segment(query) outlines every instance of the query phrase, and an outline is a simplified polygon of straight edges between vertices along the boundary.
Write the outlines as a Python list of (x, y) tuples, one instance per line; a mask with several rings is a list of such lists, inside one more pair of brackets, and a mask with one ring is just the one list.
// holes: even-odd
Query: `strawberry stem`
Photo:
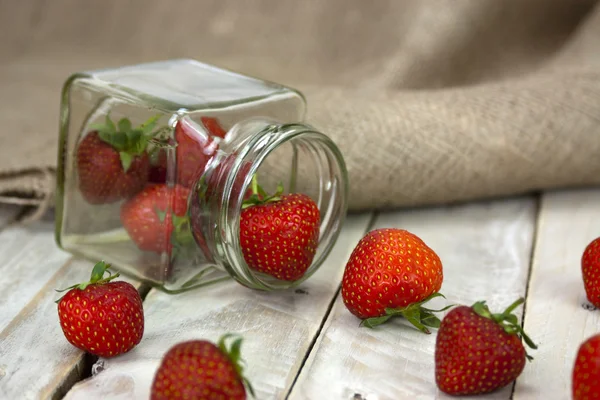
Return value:
[[(56, 292), (64, 292), (76, 288), (80, 290), (85, 290), (89, 285), (98, 284), (98, 285), (106, 283), (120, 276), (119, 272), (113, 274), (108, 270), (111, 268), (111, 264), (105, 263), (104, 261), (100, 261), (94, 265), (92, 271), (91, 276), (89, 281), (76, 284), (71, 286), (64, 289), (55, 289)], [(59, 303), (63, 296), (54, 303)], [(106, 273), (110, 274), (106, 277), (104, 276)]]
[(383, 324), (391, 318), (397, 316), (401, 316), (422, 332), (429, 335), (432, 332), (427, 328), (439, 328), (441, 322), (439, 318), (432, 313), (442, 312), (454, 306), (455, 305), (450, 305), (438, 310), (433, 310), (421, 306), (425, 303), (436, 297), (446, 297), (442, 294), (437, 292), (432, 294), (425, 299), (405, 307), (395, 308), (386, 308), (383, 316), (369, 318), (362, 321), (360, 325), (370, 328)]
[[(244, 364), (245, 364), (241, 357), (241, 346), (243, 338), (233, 334), (227, 334), (224, 335), (219, 339), (218, 346), (221, 351), (230, 359), (238, 375), (241, 379), (253, 398), (256, 398), (255, 393), (253, 388), (251, 384), (248, 380), (243, 374)], [(235, 338), (228, 348), (226, 341), (231, 338)]]
[[(533, 349), (537, 349), (537, 346), (525, 332), (518, 320), (517, 316), (512, 313), (517, 307), (524, 303), (525, 299), (523, 298), (519, 298), (506, 308), (504, 312), (497, 314), (492, 314), (487, 306), (485, 301), (479, 301), (473, 304), (472, 308), (479, 316), (493, 320), (501, 326), (507, 334), (517, 334), (527, 345), (529, 347)], [(528, 360), (533, 360), (533, 358), (528, 354), (526, 354)]]
[(269, 196), (265, 191), (258, 183), (257, 173), (252, 176), (251, 189), (252, 193), (250, 197), (244, 201), (242, 205), (242, 210), (253, 206), (271, 203), (274, 202), (281, 201), (281, 195), (283, 194), (284, 190), (282, 183), (279, 183), (275, 193)]

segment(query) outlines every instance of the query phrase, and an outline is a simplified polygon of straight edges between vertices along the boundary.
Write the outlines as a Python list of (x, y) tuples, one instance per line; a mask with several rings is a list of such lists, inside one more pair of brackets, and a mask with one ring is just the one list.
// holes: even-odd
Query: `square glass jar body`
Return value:
[[(180, 197), (187, 199), (207, 165), (216, 155), (216, 146), (238, 123), (256, 118), (282, 123), (300, 122), (304, 120), (306, 105), (303, 96), (295, 90), (281, 85), (249, 77), (195, 61), (183, 59), (158, 62), (74, 74), (66, 82), (63, 89), (60, 119), (60, 139), (57, 178), (57, 206), (56, 239), (61, 248), (92, 260), (104, 260), (115, 265), (121, 272), (166, 290), (180, 290), (191, 287), (212, 274), (214, 280), (221, 279), (224, 271), (208, 252), (190, 238), (190, 228), (180, 212)], [(153, 222), (127, 214), (125, 204), (144, 191), (151, 191), (152, 186), (162, 205), (154, 211), (163, 224), (166, 217), (170, 225), (154, 236), (141, 232)], [(186, 148), (191, 136), (204, 157), (192, 159), (193, 171), (188, 168)], [(87, 159), (103, 153), (108, 142), (122, 149), (91, 164)], [(147, 155), (136, 154), (136, 145), (146, 133), (149, 139), (140, 141), (149, 149)], [(118, 178), (114, 170), (119, 163), (130, 176), (126, 179)], [(85, 152), (80, 151), (86, 138), (91, 142)], [(182, 236), (175, 246), (170, 242), (174, 235)]]

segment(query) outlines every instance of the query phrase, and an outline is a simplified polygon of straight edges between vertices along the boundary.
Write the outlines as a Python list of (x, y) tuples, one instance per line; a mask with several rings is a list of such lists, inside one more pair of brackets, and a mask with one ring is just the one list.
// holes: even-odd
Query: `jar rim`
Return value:
[[(264, 290), (286, 289), (299, 285), (315, 273), (326, 259), (338, 237), (347, 212), (348, 180), (346, 166), (341, 152), (331, 139), (308, 124), (300, 123), (285, 124), (271, 123), (256, 133), (242, 145), (226, 179), (220, 206), (223, 211), (218, 220), (219, 239), (223, 244), (221, 257), (224, 261), (224, 267), (231, 276), (244, 286)], [(309, 139), (314, 144), (319, 144), (318, 149), (324, 152), (327, 158), (322, 168), (329, 168), (335, 178), (335, 182), (328, 192), (335, 197), (334, 201), (328, 201), (327, 208), (322, 214), (320, 224), (319, 249), (309, 268), (299, 280), (285, 281), (274, 279), (251, 269), (245, 261), (241, 251), (240, 234), (240, 223), (242, 206), (246, 189), (250, 187), (252, 178), (266, 158), (283, 144), (295, 140)], [(242, 190), (236, 189), (236, 178), (241, 173), (245, 174)], [(249, 164), (251, 168), (244, 170)], [(322, 193), (324, 188), (318, 188)]]

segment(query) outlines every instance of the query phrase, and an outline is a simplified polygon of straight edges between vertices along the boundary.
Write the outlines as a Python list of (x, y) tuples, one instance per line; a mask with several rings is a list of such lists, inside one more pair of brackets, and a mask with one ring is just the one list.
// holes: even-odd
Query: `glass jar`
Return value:
[[(305, 280), (317, 270), (331, 249), (340, 231), (347, 209), (347, 174), (341, 153), (329, 138), (303, 122), (306, 109), (305, 100), (299, 92), (281, 85), (245, 76), (192, 60), (171, 60), (74, 74), (64, 84), (61, 103), (56, 210), (56, 240), (60, 248), (93, 261), (104, 260), (112, 264), (116, 270), (171, 293), (183, 291), (231, 278), (250, 288), (269, 290), (289, 288)], [(251, 208), (259, 215), (249, 226), (247, 221)], [(291, 268), (301, 270), (294, 274), (285, 272)], [(277, 237), (267, 237), (270, 229)], [(273, 267), (275, 257), (281, 265)]]

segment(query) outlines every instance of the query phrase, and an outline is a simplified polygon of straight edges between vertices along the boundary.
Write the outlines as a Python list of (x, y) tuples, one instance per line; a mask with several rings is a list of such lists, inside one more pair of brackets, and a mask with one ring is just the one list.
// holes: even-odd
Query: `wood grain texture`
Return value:
[(526, 331), (538, 345), (539, 349), (531, 354), (536, 358), (528, 365), (516, 384), (514, 400), (535, 399), (571, 399), (571, 375), (576, 353), (581, 343), (590, 336), (600, 332), (600, 311), (591, 309), (585, 295), (581, 273), (581, 258), (587, 244), (600, 235), (600, 190), (575, 191), (551, 193), (543, 195), (538, 225), (538, 230), (527, 301), (524, 325)]
[[(487, 299), (491, 309), (503, 308), (525, 293), (535, 220), (535, 202), (529, 198), (462, 206), (381, 214), (375, 223), (375, 228), (388, 227), (404, 228), (418, 235), (437, 252), (443, 262), (445, 279), (441, 290), (451, 303), (471, 304), (478, 300)], [(396, 320), (372, 330), (359, 327), (359, 320), (348, 312), (339, 297), (290, 395), (290, 399), (346, 399), (385, 400), (446, 398), (436, 388), (434, 374), (435, 333), (426, 335), (409, 326), (402, 320)], [(510, 399), (512, 385), (502, 390), (480, 398), (491, 399)], [(435, 305), (444, 304), (436, 299)]]
[(6, 327), (0, 334), (0, 399), (46, 399), (61, 398), (70, 387), (84, 376), (85, 354), (67, 342), (60, 327), (55, 300), (61, 296), (53, 290), (88, 280), (93, 262), (72, 258), (60, 265), (50, 261), (57, 257), (52, 253), (61, 251), (55, 248), (46, 248), (45, 252), (48, 262), (41, 264), (46, 268), (55, 271), (39, 289), (37, 293)]
[[(56, 272), (70, 257), (67, 253), (58, 249), (54, 241), (54, 223), (46, 219), (25, 226), (19, 225), (9, 227), (0, 233), (0, 255), (1, 259), (0, 266), (0, 294), (0, 332), (4, 329), (21, 311)], [(0, 221), (4, 218), (0, 215)]]
[(174, 296), (158, 291), (151, 291), (144, 302), (146, 322), (146, 331), (141, 343), (133, 352), (115, 358), (100, 360), (97, 365), (102, 371), (91, 378), (76, 385), (66, 396), (69, 400), (99, 398), (124, 399), (147, 399), (154, 374), (164, 353), (174, 344), (186, 340), (203, 338), (215, 341), (224, 333), (231, 332), (243, 335), (242, 354), (247, 363), (247, 375), (256, 390), (258, 399), (279, 399), (284, 398), (299, 370), (338, 289), (345, 263), (356, 242), (362, 237), (371, 218), (369, 214), (349, 217), (334, 249), (319, 271), (296, 290), (269, 293), (250, 290), (232, 281)]

